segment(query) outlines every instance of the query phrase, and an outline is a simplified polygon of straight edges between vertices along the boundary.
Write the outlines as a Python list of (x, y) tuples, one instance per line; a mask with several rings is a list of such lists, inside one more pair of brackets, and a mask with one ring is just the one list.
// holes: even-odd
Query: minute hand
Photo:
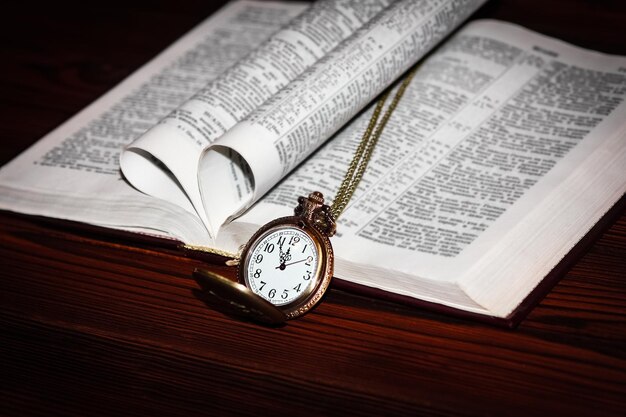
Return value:
[[(308, 260), (308, 258), (305, 258), (303, 259), (289, 263), (284, 264), (283, 263), (284, 267), (298, 263)], [(279, 266), (277, 267), (275, 268), (278, 269), (281, 267)]]

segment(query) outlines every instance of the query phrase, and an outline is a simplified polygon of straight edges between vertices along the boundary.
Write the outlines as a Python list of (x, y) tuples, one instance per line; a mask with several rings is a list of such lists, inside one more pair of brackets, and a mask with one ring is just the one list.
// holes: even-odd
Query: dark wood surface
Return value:
[[(169, 415), (446, 415), (463, 416), (626, 415), (626, 213), (616, 220), (515, 331), (355, 295), (332, 289), (317, 311), (280, 329), (271, 329), (236, 321), (208, 309), (192, 293), (198, 286), (190, 274), (200, 263), (173, 252), (151, 248), (103, 234), (78, 231), (32, 218), (0, 212), (0, 415), (28, 416)], [(210, 1), (111, 1), (103, 2), (56, 2), (3, 5), (0, 54), (0, 164), (5, 162), (113, 86), (218, 7)], [(514, 21), (541, 32), (605, 52), (626, 54), (626, 6), (620, 1), (493, 0), (478, 15)]]

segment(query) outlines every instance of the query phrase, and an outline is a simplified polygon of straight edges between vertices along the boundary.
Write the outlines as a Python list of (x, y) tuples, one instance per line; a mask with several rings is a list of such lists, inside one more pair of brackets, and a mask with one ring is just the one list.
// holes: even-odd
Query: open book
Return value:
[(332, 239), (336, 258), (335, 276), (352, 286), (444, 306), (454, 310), (498, 318), (509, 318), (524, 300), (618, 200), (626, 190), (626, 58), (584, 50), (507, 23), (476, 20), (448, 37), (483, 1), (475, 0), (400, 1), (384, 0), (337, 0), (306, 4), (236, 1), (212, 16), (91, 105), (28, 149), (0, 170), (0, 209), (75, 221), (180, 241), (192, 248), (233, 255), (258, 227), (277, 217), (292, 214), (298, 196), (320, 191), (332, 201), (372, 113), (372, 101), (420, 59), (417, 73), (385, 129), (358, 190), (338, 223), (338, 234)]

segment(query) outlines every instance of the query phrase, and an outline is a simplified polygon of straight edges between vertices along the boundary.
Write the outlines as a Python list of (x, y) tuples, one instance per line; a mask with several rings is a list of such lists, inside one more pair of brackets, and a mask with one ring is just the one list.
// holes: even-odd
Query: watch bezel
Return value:
[(251, 249), (255, 247), (257, 242), (275, 229), (292, 227), (300, 230), (308, 235), (315, 244), (318, 255), (318, 267), (314, 277), (315, 283), (307, 288), (307, 293), (284, 305), (273, 305), (282, 312), (290, 319), (295, 318), (308, 312), (319, 302), (326, 290), (332, 278), (333, 271), (334, 257), (330, 239), (316, 228), (305, 218), (298, 216), (289, 216), (276, 219), (264, 225), (249, 239), (242, 252), (242, 261), (239, 265), (238, 272), (238, 281), (250, 289), (247, 273), (248, 267), (252, 253)]

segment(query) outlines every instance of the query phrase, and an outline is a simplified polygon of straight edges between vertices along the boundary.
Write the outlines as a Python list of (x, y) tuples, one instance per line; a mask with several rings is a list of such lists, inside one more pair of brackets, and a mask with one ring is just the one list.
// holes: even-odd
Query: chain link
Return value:
[(336, 222), (353, 195), (360, 181), (371, 158), (371, 155), (381, 135), (384, 128), (416, 72), (418, 66), (414, 66), (405, 77), (379, 123), (379, 118), (385, 103), (393, 87), (389, 87), (384, 93), (379, 100), (372, 115), (353, 158), (331, 206), (331, 214)]

